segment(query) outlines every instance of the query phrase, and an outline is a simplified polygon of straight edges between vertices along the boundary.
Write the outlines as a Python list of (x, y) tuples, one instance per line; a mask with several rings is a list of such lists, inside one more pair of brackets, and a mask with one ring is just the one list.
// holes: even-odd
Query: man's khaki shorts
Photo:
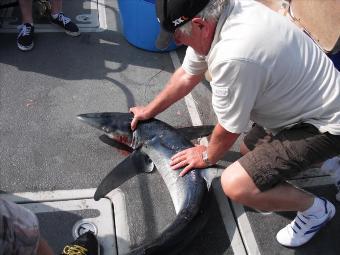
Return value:
[(35, 255), (37, 251), (38, 244), (40, 237), (38, 221), (36, 216), (32, 212), (25, 208), (21, 206), (5, 200), (0, 199), (0, 255), (9, 255), (13, 254), (24, 255)]
[(267, 190), (282, 182), (317, 163), (321, 163), (327, 159), (340, 154), (340, 136), (332, 135), (328, 133), (320, 133), (317, 128), (310, 124), (306, 123), (302, 123), (294, 126), (292, 128), (283, 130), (274, 136), (268, 133), (260, 126), (255, 124), (248, 134), (244, 137), (244, 142), (247, 147), (251, 151), (238, 160), (239, 162), (248, 173), (258, 188), (262, 191)]

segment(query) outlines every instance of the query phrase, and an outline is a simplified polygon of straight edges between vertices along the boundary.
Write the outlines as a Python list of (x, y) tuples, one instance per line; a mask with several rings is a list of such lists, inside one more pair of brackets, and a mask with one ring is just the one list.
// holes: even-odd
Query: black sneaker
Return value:
[(61, 255), (100, 255), (100, 250), (98, 241), (95, 235), (90, 231), (87, 232), (79, 236), (75, 241), (70, 244), (65, 246), (63, 250)]
[(77, 25), (71, 21), (71, 19), (67, 17), (61, 12), (58, 15), (58, 17), (54, 19), (52, 17), (52, 22), (63, 28), (65, 30), (66, 34), (73, 36), (78, 36), (81, 34)]
[(17, 45), (19, 49), (23, 51), (27, 51), (31, 50), (34, 46), (33, 38), (34, 32), (34, 26), (33, 26), (29, 23), (24, 23), (18, 27), (19, 29), (19, 33), (17, 37)]

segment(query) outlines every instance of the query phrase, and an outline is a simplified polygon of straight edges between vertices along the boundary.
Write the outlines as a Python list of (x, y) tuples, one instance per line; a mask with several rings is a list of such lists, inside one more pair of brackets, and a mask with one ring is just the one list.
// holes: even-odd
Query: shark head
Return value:
[(133, 113), (105, 112), (101, 113), (91, 113), (81, 114), (77, 116), (78, 119), (87, 124), (93, 127), (105, 132), (108, 136), (119, 141), (120, 142), (125, 144), (130, 145), (133, 139), (133, 132), (131, 129), (131, 122), (133, 118)]

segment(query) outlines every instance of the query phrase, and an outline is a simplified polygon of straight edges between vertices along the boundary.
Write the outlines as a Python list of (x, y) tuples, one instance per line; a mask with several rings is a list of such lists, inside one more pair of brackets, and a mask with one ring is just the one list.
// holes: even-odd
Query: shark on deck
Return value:
[[(197, 225), (203, 225), (199, 219), (207, 199), (207, 196), (212, 180), (221, 174), (217, 169), (193, 170), (182, 177), (178, 177), (178, 172), (171, 169), (169, 163), (172, 156), (178, 152), (193, 146), (190, 140), (211, 134), (214, 126), (198, 126), (182, 128), (177, 129), (166, 123), (160, 120), (153, 118), (149, 120), (139, 122), (137, 127), (133, 132), (131, 129), (132, 113), (107, 112), (102, 113), (92, 113), (82, 114), (77, 116), (80, 120), (91, 126), (103, 131), (109, 137), (123, 137), (120, 141), (129, 146), (133, 150), (131, 154), (114, 168), (102, 181), (95, 192), (94, 199), (98, 200), (114, 189), (118, 188), (122, 184), (129, 179), (138, 174), (152, 171), (154, 167), (158, 170), (168, 189), (175, 209), (176, 215), (175, 219), (153, 240), (138, 247), (130, 251), (129, 255), (138, 254), (166, 254), (175, 247), (179, 245), (188, 234), (192, 235)], [(210, 174), (201, 174), (208, 172), (205, 170), (212, 170)]]

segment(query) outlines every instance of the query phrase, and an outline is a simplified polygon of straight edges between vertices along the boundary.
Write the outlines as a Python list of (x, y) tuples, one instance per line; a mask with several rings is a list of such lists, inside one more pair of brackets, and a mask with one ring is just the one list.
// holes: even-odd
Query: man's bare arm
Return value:
[(241, 134), (233, 133), (232, 133), (226, 130), (218, 123), (215, 127), (210, 139), (207, 149), (209, 160), (211, 163), (215, 164), (218, 160), (222, 158), (225, 153), (230, 149), (235, 142), (239, 136)]
[(202, 155), (203, 151), (207, 150), (208, 156), (209, 161), (214, 164), (220, 159), (221, 159), (225, 152), (227, 152), (235, 142), (239, 135), (234, 133), (229, 132), (223, 128), (220, 124), (216, 124), (209, 143), (207, 148), (203, 145), (195, 146), (179, 152), (172, 157), (170, 164), (173, 170), (185, 167), (178, 175), (183, 176), (191, 170), (195, 168), (203, 168), (207, 167), (206, 163), (203, 160)]
[(134, 130), (136, 127), (139, 120), (145, 120), (153, 117), (160, 113), (179, 100), (187, 95), (202, 79), (204, 75), (191, 75), (185, 72), (181, 66), (172, 76), (164, 89), (146, 106), (141, 106), (133, 107), (129, 110), (135, 115), (131, 124), (131, 128)]

